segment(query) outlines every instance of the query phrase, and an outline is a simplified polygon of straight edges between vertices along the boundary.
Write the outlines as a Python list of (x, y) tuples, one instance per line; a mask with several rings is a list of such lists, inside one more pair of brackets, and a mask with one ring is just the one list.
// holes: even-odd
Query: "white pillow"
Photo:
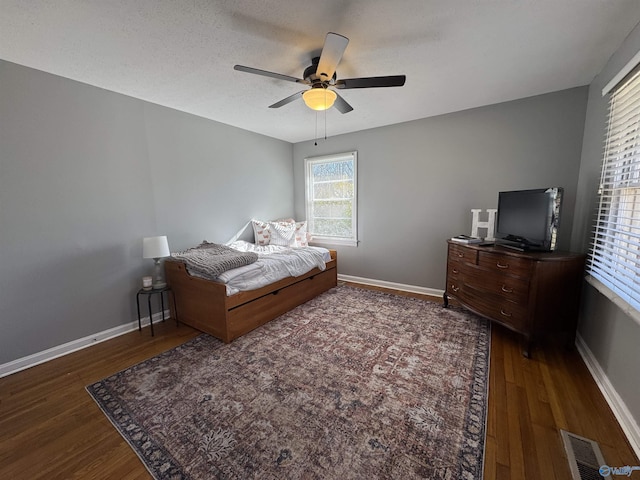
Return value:
[(307, 225), (306, 221), (296, 222), (292, 219), (283, 219), (275, 221), (266, 222), (254, 219), (252, 219), (252, 224), (254, 232), (254, 243), (261, 246), (270, 245), (274, 245), (292, 247), (304, 247), (308, 246), (308, 242)]
[[(288, 246), (293, 247), (307, 247), (311, 236), (307, 232), (307, 222), (305, 221), (297, 222), (293, 219), (279, 219), (276, 223), (287, 226), (286, 237), (289, 241)], [(291, 226), (291, 224), (295, 224), (295, 234), (293, 238), (290, 235), (289, 229)], [(274, 228), (270, 228), (270, 232), (273, 238), (274, 232)]]
[(307, 224), (306, 220), (301, 222), (296, 222), (295, 239), (295, 246), (300, 247), (304, 247), (308, 246), (309, 236), (307, 232)]
[(262, 246), (269, 245), (270, 241), (270, 228), (268, 223), (254, 219), (251, 220), (254, 232), (254, 244)]
[(270, 244), (274, 245), (290, 247), (295, 246), (296, 240), (296, 223), (287, 221), (277, 221), (273, 222), (268, 222), (270, 237)]

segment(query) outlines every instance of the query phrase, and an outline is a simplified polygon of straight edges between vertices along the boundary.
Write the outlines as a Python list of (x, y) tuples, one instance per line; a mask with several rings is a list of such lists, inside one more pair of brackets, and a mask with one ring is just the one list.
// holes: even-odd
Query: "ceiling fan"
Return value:
[(336, 70), (349, 41), (347, 37), (335, 33), (329, 32), (326, 37), (320, 56), (312, 59), (312, 65), (305, 69), (302, 79), (282, 74), (267, 71), (241, 65), (234, 65), (235, 70), (307, 85), (311, 88), (298, 92), (269, 106), (269, 108), (279, 108), (300, 98), (304, 100), (306, 105), (313, 110), (326, 110), (335, 104), (336, 108), (343, 114), (352, 111), (353, 107), (346, 102), (334, 89), (370, 88), (381, 87), (393, 87), (404, 86), (406, 75), (355, 78), (349, 79), (337, 79)]

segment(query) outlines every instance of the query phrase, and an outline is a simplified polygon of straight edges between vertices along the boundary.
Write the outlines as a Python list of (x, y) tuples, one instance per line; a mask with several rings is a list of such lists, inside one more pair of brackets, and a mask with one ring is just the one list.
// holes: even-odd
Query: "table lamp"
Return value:
[(159, 259), (170, 256), (170, 252), (166, 236), (157, 236), (155, 237), (147, 237), (143, 238), (143, 258), (153, 258), (155, 262), (155, 267), (153, 287), (154, 289), (158, 289), (166, 287), (166, 281), (165, 283)]

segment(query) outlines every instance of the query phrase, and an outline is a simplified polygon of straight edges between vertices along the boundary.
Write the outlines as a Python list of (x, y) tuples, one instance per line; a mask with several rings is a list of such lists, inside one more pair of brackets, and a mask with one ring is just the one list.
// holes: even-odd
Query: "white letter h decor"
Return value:
[(487, 229), (485, 240), (490, 241), (495, 240), (494, 236), (495, 230), (495, 217), (498, 209), (487, 209), (488, 216), (488, 220), (485, 222), (479, 222), (479, 213), (483, 210), (479, 209), (472, 209), (471, 211), (473, 215), (472, 222), (472, 228), (471, 237), (481, 237), (478, 234), (478, 229), (483, 228)]

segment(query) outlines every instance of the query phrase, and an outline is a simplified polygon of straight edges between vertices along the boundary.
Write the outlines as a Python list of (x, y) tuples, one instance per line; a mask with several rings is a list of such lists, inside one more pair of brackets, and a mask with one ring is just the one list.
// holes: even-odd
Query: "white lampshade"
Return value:
[(326, 110), (332, 106), (337, 98), (337, 94), (333, 91), (325, 88), (311, 88), (303, 93), (303, 99), (306, 105), (311, 109), (319, 111)]
[(168, 257), (170, 253), (168, 242), (166, 236), (157, 236), (155, 237), (147, 237), (143, 238), (143, 258), (159, 258)]

